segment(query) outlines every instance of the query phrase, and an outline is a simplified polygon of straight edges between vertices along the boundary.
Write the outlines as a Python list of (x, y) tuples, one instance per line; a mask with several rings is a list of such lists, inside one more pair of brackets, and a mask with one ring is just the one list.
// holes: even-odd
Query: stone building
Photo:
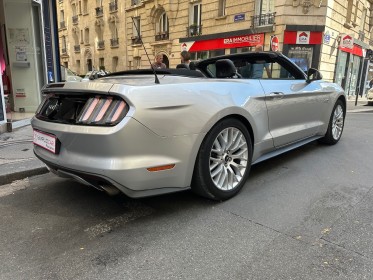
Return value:
[(104, 68), (109, 71), (115, 71), (150, 67), (156, 54), (162, 54), (164, 63), (169, 67), (175, 67), (180, 61), (180, 51), (186, 50), (190, 51), (193, 60), (226, 54), (250, 51), (258, 44), (262, 44), (265, 50), (274, 50), (282, 52), (305, 70), (311, 67), (320, 69), (325, 80), (335, 81), (344, 87), (348, 95), (353, 95), (362, 88), (369, 76), (370, 61), (365, 54), (372, 48), (371, 33), (373, 25), (373, 1), (363, 0), (211, 0), (101, 0), (94, 1), (85, 0), (59, 0), (58, 11), (60, 26), (59, 34), (61, 54), (61, 62), (79, 74), (83, 74), (92, 68)]

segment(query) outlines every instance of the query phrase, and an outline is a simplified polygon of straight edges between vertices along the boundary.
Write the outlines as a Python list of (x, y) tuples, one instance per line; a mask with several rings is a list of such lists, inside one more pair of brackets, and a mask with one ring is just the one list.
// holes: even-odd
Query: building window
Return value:
[(190, 23), (187, 29), (187, 36), (197, 36), (202, 34), (201, 14), (202, 4), (198, 3), (199, 4), (194, 4), (191, 6), (189, 22)]
[(218, 5), (218, 17), (225, 16), (226, 0), (219, 0)]
[(271, 13), (275, 12), (274, 11), (274, 0), (256, 0), (255, 5), (255, 15), (261, 15)]
[(105, 46), (103, 38), (103, 26), (100, 20), (100, 23), (97, 24), (98, 26), (96, 30), (97, 30), (97, 49), (104, 49), (105, 47)]
[(74, 36), (72, 36), (74, 40), (74, 52), (76, 53), (80, 52), (79, 36), (79, 31), (75, 26), (73, 29), (73, 33), (72, 35)]
[(274, 0), (256, 0), (255, 5), (255, 14), (252, 18), (252, 27), (256, 28), (256, 27), (269, 25), (273, 25), (275, 20), (274, 4)]
[(80, 73), (80, 69), (81, 65), (80, 60), (76, 60), (76, 67), (77, 71), (76, 71), (79, 75)]
[(78, 3), (78, 10), (80, 16), (82, 13), (82, 4), (80, 0)]
[(118, 37), (117, 20), (116, 16), (111, 16), (109, 22), (109, 28), (111, 32), (111, 41), (110, 45), (113, 47), (119, 46), (117, 45), (119, 44)]
[(75, 4), (73, 4), (72, 7), (72, 14), (73, 14), (72, 18), (72, 22), (73, 24), (77, 24), (78, 22), (77, 8)]
[(140, 4), (140, 0), (131, 0), (131, 6), (134, 6)]
[(117, 72), (117, 68), (119, 59), (116, 55), (116, 57), (113, 57), (112, 60), (112, 72)]
[(89, 35), (89, 28), (85, 28), (84, 33), (84, 43), (85, 45), (89, 45), (90, 40)]
[(60, 10), (60, 27), (61, 29), (66, 28), (66, 26), (64, 16), (64, 10)]
[(83, 14), (88, 14), (88, 0), (83, 0)]
[(160, 16), (159, 22), (158, 29), (159, 27), (159, 32), (168, 32), (169, 28), (169, 23), (168, 18), (165, 12)]
[(134, 69), (140, 69), (141, 63), (141, 57), (134, 57), (133, 65)]
[(63, 54), (67, 54), (67, 47), (66, 38), (67, 37), (63, 36), (61, 38), (61, 53)]
[(169, 38), (169, 23), (167, 15), (165, 12), (163, 12), (160, 17), (157, 25), (156, 26), (156, 33), (155, 40), (157, 41), (161, 40), (165, 40)]
[(105, 70), (104, 59), (105, 58), (99, 58), (99, 70)]
[(133, 35), (131, 39), (132, 39), (132, 44), (140, 44), (141, 42), (141, 30), (140, 17), (134, 17), (133, 20), (133, 24), (132, 22), (133, 28)]
[(118, 7), (117, 2), (117, 0), (112, 0), (114, 1), (109, 2), (109, 11), (112, 12), (117, 11)]
[(80, 33), (80, 43), (82, 43), (83, 45), (84, 41), (83, 30), (81, 30)]

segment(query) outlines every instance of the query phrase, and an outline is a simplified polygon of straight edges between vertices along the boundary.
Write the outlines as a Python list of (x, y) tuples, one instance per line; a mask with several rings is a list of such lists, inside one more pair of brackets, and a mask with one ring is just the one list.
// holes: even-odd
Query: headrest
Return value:
[(189, 69), (189, 68), (186, 64), (182, 63), (180, 64), (179, 64), (175, 67), (178, 69)]
[(215, 62), (216, 70), (216, 77), (219, 78), (230, 78), (236, 75), (236, 68), (234, 64), (231, 60), (227, 59), (220, 59)]

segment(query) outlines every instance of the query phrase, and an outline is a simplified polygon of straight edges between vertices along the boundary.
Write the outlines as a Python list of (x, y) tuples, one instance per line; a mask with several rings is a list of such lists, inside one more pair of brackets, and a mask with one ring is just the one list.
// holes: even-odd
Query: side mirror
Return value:
[(309, 83), (315, 80), (320, 80), (322, 79), (322, 75), (317, 69), (313, 68), (309, 68), (307, 72), (307, 83)]

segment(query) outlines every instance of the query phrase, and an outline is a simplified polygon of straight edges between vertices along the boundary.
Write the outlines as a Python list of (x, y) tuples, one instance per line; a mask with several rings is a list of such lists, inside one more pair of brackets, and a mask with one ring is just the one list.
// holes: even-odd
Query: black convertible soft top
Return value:
[[(198, 77), (205, 77), (200, 71), (196, 70), (192, 70), (181, 68), (177, 69), (168, 68), (164, 69), (154, 69), (157, 75), (172, 75), (179, 76)], [(152, 69), (140, 69), (136, 70), (130, 70), (117, 72), (106, 75), (105, 77), (113, 76), (126, 75), (154, 75), (154, 73)]]

